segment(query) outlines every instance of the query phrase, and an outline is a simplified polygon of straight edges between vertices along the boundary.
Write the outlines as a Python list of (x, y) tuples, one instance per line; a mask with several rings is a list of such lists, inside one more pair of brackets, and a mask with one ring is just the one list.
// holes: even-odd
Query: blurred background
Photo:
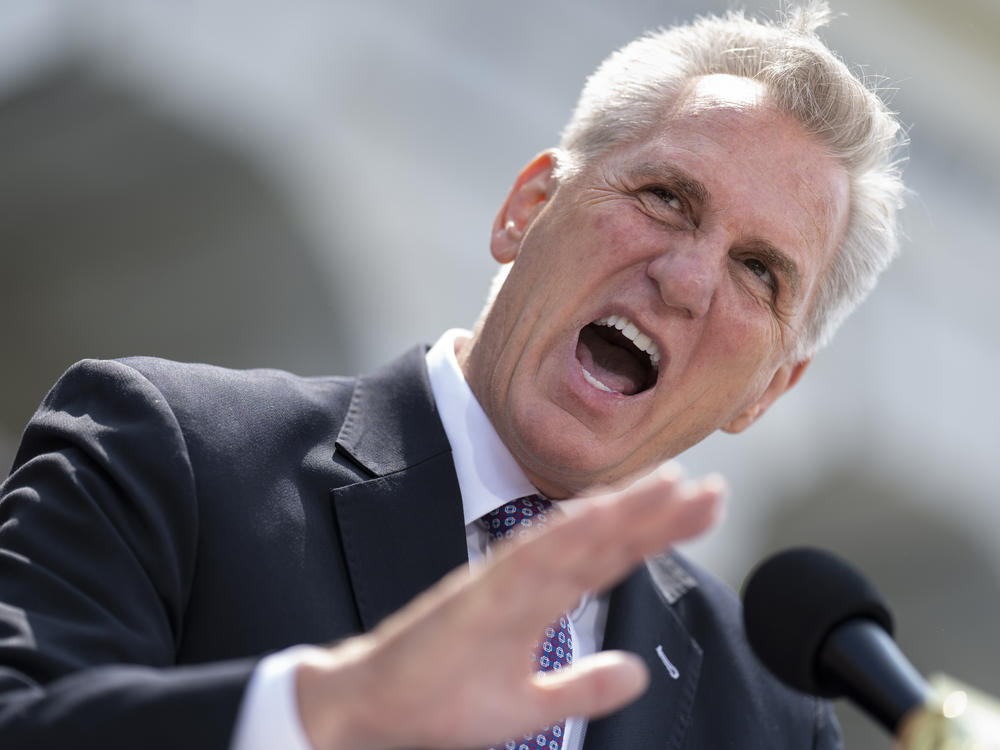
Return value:
[[(55, 378), (76, 358), (147, 354), (240, 367), (272, 366), (310, 374), (361, 372), (454, 325), (471, 326), (494, 268), (487, 247), (491, 220), (518, 170), (534, 153), (555, 143), (585, 77), (607, 53), (644, 31), (728, 6), (713, 0), (508, 0), (504, 3), (299, 0), (3, 0), (0, 14), (0, 462), (9, 467), (22, 427)], [(796, 389), (744, 437), (714, 436), (685, 456), (692, 471), (722, 470), (733, 487), (726, 525), (686, 551), (737, 588), (756, 559), (781, 546), (808, 542), (839, 550), (867, 571), (894, 605), (899, 640), (922, 671), (941, 670), (1000, 695), (1000, 507), (996, 501), (1000, 472), (1000, 333), (994, 308), (1000, 268), (1000, 145), (995, 125), (1000, 119), (1000, 5), (994, 0), (841, 0), (833, 6), (842, 15), (823, 34), (850, 63), (884, 79), (887, 95), (911, 131), (905, 254)], [(889, 748), (887, 738), (842, 709), (849, 748)], [(750, 2), (747, 9), (773, 15), (777, 3)]]

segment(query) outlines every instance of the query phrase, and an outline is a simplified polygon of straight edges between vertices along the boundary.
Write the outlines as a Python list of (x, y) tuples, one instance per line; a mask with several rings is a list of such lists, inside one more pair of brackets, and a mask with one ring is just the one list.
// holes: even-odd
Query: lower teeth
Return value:
[(581, 367), (584, 377), (589, 383), (603, 391), (609, 392), (613, 392), (611, 388), (608, 387), (597, 379), (585, 368)]

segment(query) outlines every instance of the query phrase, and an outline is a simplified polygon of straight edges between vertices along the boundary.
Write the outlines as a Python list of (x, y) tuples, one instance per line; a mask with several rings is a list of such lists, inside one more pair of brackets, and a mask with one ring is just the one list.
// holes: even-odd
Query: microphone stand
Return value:
[(902, 720), (899, 735), (899, 747), (903, 750), (1000, 750), (1000, 701), (944, 675), (933, 675), (930, 680), (930, 693), (923, 706), (913, 710)]

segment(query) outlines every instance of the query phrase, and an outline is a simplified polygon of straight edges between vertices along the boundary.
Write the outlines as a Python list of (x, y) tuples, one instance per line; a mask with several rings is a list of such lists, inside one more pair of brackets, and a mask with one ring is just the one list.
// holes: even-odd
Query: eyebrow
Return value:
[(706, 205), (711, 202), (711, 194), (703, 183), (685, 171), (675, 167), (654, 162), (645, 162), (640, 164), (635, 168), (634, 173), (637, 177), (656, 179), (668, 183), (671, 188), (682, 193), (685, 198), (700, 206)]
[(770, 267), (775, 269), (785, 278), (790, 290), (792, 298), (797, 298), (800, 286), (800, 275), (797, 264), (791, 257), (766, 240), (755, 238), (741, 244), (746, 248), (763, 259)]
[[(683, 194), (683, 197), (700, 207), (711, 203), (711, 194), (704, 184), (687, 172), (676, 167), (654, 162), (643, 162), (634, 169), (634, 175), (638, 177), (663, 181), (673, 190)], [(797, 265), (791, 257), (772, 243), (761, 238), (754, 238), (740, 244), (757, 255), (785, 278), (793, 298), (798, 296), (801, 280), (801, 275)]]

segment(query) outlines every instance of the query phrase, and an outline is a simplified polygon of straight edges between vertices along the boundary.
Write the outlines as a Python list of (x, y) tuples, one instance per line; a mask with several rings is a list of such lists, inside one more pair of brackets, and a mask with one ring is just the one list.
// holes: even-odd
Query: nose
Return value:
[(667, 306), (685, 312), (689, 317), (700, 318), (707, 313), (718, 288), (724, 265), (720, 258), (720, 251), (709, 243), (690, 242), (680, 247), (674, 247), (659, 254), (647, 265), (647, 274), (657, 285), (661, 298)]

